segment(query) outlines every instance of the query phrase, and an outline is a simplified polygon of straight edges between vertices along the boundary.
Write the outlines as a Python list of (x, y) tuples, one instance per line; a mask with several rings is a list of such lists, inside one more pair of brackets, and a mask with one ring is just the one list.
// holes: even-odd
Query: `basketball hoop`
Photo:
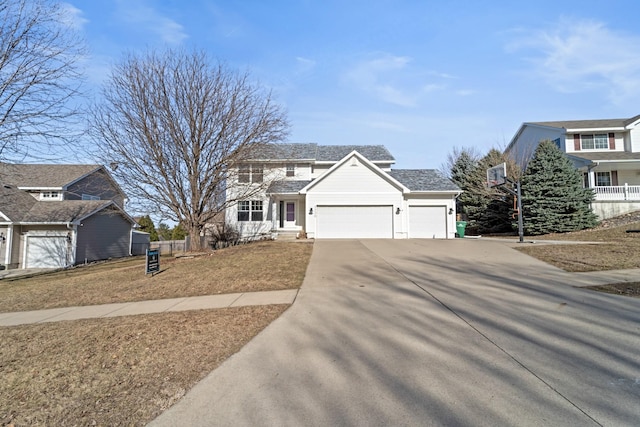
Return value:
[(506, 167), (506, 163), (503, 163), (496, 166), (487, 169), (487, 184), (489, 188), (491, 188), (506, 184), (507, 178)]

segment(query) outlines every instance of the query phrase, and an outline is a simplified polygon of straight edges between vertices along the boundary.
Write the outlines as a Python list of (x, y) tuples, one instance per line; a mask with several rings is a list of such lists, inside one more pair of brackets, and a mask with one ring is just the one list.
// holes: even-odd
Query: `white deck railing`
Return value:
[(621, 186), (601, 186), (593, 187), (596, 196), (596, 200), (629, 201), (640, 201), (640, 185), (628, 185), (626, 184)]

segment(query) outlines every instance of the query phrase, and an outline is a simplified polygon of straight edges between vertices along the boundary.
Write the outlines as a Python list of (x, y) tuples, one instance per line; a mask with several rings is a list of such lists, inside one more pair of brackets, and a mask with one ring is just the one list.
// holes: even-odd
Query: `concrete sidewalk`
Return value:
[(86, 306), (69, 307), (32, 311), (0, 313), (0, 326), (13, 326), (17, 325), (82, 319), (112, 317), (167, 312), (259, 305), (282, 304), (292, 304), (297, 297), (298, 289), (285, 290), (223, 294), (144, 301)]

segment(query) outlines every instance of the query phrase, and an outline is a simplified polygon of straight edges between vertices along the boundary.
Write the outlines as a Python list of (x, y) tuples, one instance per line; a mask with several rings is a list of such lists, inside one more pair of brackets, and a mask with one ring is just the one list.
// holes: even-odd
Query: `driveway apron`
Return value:
[(465, 240), (317, 240), (303, 286), (294, 305), (246, 346), (200, 382), (182, 400), (150, 424), (155, 425), (323, 426), (388, 425), (635, 425), (640, 418), (640, 300), (600, 294), (571, 286), (578, 278), (513, 250), (501, 242)]

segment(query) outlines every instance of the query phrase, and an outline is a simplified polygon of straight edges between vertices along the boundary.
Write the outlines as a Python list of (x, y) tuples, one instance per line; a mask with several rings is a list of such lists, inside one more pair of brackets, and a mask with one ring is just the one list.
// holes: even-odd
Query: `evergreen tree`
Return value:
[(185, 229), (180, 225), (182, 224), (178, 224), (172, 229), (171, 240), (184, 240), (188, 234)]
[(166, 223), (160, 222), (156, 230), (158, 235), (158, 238), (162, 240), (172, 240), (172, 231)]
[(487, 183), (486, 172), (488, 168), (507, 162), (508, 175), (515, 180), (518, 174), (513, 162), (508, 159), (503, 152), (493, 148), (483, 157), (474, 166), (466, 175), (464, 183), (461, 187), (464, 191), (459, 198), (462, 207), (462, 211), (466, 216), (472, 228), (476, 228), (479, 233), (496, 232), (511, 231), (512, 196), (496, 188), (489, 188)]
[(150, 241), (158, 241), (158, 235), (154, 224), (152, 220), (149, 215), (146, 215), (141, 217), (138, 221), (139, 226), (140, 226), (139, 230), (150, 234)]
[(590, 208), (590, 202), (594, 200), (594, 194), (591, 189), (583, 188), (581, 174), (573, 165), (567, 156), (551, 141), (543, 141), (539, 145), (527, 167), (521, 182), (523, 196), (522, 200), (524, 213), (524, 230), (527, 235), (534, 235), (555, 232), (566, 232), (579, 230), (592, 227), (597, 224), (597, 218)]

